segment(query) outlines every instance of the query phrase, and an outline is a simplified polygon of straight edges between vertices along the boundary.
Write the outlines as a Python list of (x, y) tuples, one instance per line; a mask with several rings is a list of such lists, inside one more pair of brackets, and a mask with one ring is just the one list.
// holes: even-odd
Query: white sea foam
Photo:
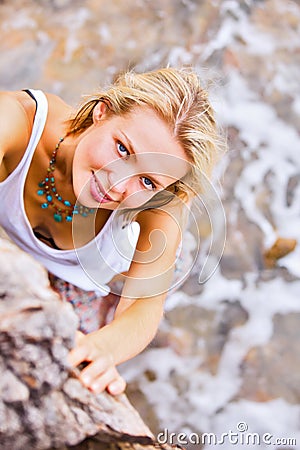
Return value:
[[(270, 433), (276, 438), (296, 438), (300, 449), (299, 420), (300, 406), (290, 404), (281, 398), (263, 403), (239, 399), (234, 400), (241, 386), (240, 365), (252, 347), (267, 345), (274, 332), (274, 318), (276, 314), (300, 313), (300, 280), (288, 282), (281, 278), (264, 281), (258, 279), (257, 273), (243, 273), (243, 280), (226, 278), (218, 268), (212, 277), (206, 282), (200, 296), (190, 296), (180, 291), (174, 293), (167, 299), (166, 314), (175, 308), (193, 305), (222, 314), (223, 301), (233, 302), (237, 300), (249, 316), (244, 324), (231, 329), (221, 354), (217, 372), (212, 374), (202, 366), (201, 357), (180, 357), (171, 349), (152, 349), (137, 358), (138, 371), (150, 368), (158, 375), (154, 383), (144, 379), (139, 383), (150, 404), (155, 408), (162, 428), (167, 427), (170, 431), (213, 432), (220, 435), (230, 430), (237, 431), (237, 424), (243, 420), (251, 433)], [(283, 118), (278, 116), (274, 106), (262, 99), (261, 95), (246, 80), (236, 68), (227, 71), (225, 85), (220, 88), (218, 94), (222, 97), (216, 102), (220, 108), (219, 115), (225, 127), (230, 126), (236, 129), (245, 145), (241, 155), (244, 164), (234, 190), (234, 195), (237, 201), (236, 210), (231, 209), (229, 220), (238, 219), (239, 208), (243, 209), (249, 221), (255, 223), (262, 232), (265, 247), (272, 245), (278, 236), (296, 239), (298, 244), (293, 252), (277, 262), (296, 277), (300, 277), (300, 185), (294, 189), (292, 198), (287, 202), (289, 180), (300, 175), (300, 143), (298, 131)], [(293, 48), (298, 44), (293, 31), (286, 37), (257, 30), (240, 6), (240, 1), (222, 1), (224, 19), (218, 32), (205, 47), (199, 44), (194, 49), (204, 61), (217, 50), (233, 45), (238, 35), (243, 42), (247, 53), (266, 57), (271, 56), (277, 48)], [(299, 77), (287, 67), (277, 64), (274, 68), (274, 77), (266, 88), (266, 92), (278, 91), (295, 98), (292, 106), (294, 113), (300, 115)], [(271, 192), (269, 207), (273, 222), (258, 205), (257, 197), (264, 186)], [(172, 372), (186, 380), (186, 388), (181, 390), (180, 386), (175, 389), (172, 383)], [(243, 445), (227, 443), (224, 448), (244, 449)], [(250, 448), (266, 449), (271, 447), (263, 442)], [(172, 55), (178, 60), (178, 48)], [(211, 444), (205, 450), (218, 447)], [(137, 376), (131, 371), (131, 380)], [(200, 268), (196, 264), (193, 273)]]

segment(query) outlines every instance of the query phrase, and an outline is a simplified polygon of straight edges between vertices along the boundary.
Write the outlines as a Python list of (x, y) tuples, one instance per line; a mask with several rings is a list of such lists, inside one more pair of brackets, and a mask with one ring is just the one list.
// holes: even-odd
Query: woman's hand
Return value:
[(88, 364), (81, 372), (80, 379), (84, 385), (95, 393), (99, 393), (106, 389), (107, 389), (110, 394), (117, 395), (121, 393), (125, 390), (126, 384), (124, 380), (117, 371), (112, 355), (107, 353), (101, 346), (101, 338), (98, 331), (87, 335), (77, 331), (76, 340), (76, 346), (69, 354), (68, 359), (69, 363), (75, 367), (83, 362), (87, 362)]

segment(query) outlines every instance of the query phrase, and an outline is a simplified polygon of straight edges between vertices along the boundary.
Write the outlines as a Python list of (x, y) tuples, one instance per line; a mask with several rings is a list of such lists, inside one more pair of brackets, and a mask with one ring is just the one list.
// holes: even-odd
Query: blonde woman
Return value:
[[(0, 223), (12, 239), (22, 248), (31, 254), (47, 268), (51, 284), (63, 299), (71, 302), (79, 318), (79, 331), (76, 345), (69, 356), (70, 364), (76, 366), (85, 361), (86, 365), (81, 372), (82, 382), (96, 393), (106, 389), (112, 394), (119, 394), (125, 389), (125, 383), (115, 367), (141, 352), (154, 337), (163, 313), (165, 297), (171, 285), (178, 248), (182, 239), (183, 211), (193, 195), (202, 190), (204, 177), (209, 177), (219, 154), (219, 137), (212, 109), (205, 92), (193, 70), (165, 69), (139, 74), (130, 71), (121, 76), (107, 89), (93, 96), (76, 111), (56, 96), (35, 90), (0, 93)], [(118, 297), (108, 288), (120, 273), (123, 277), (122, 291)]]

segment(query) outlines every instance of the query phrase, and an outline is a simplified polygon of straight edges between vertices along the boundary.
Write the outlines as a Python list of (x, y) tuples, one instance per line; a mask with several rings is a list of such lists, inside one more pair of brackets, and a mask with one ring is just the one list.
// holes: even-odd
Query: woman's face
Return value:
[(190, 167), (184, 151), (174, 137), (167, 125), (150, 107), (137, 107), (130, 113), (123, 116), (106, 116), (106, 104), (100, 102), (94, 109), (92, 126), (82, 134), (76, 149), (73, 162), (73, 186), (75, 194), (81, 204), (93, 208), (104, 208), (108, 209), (125, 208), (136, 208), (150, 200), (154, 195), (185, 175)]

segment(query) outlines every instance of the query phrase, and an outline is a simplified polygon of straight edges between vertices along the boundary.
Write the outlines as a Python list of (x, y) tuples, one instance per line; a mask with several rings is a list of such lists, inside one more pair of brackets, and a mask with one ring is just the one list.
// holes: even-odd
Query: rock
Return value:
[(158, 347), (168, 346), (181, 356), (198, 356), (200, 370), (206, 370), (213, 374), (217, 373), (219, 361), (222, 355), (223, 348), (227, 341), (230, 333), (233, 328), (243, 325), (248, 320), (248, 315), (238, 301), (227, 301), (223, 300), (220, 313), (193, 305), (178, 307), (173, 310), (169, 311), (161, 328), (153, 343)]
[(91, 436), (98, 442), (100, 448), (103, 443), (110, 445), (118, 444), (119, 448), (140, 449), (169, 448), (157, 446), (151, 432), (124, 394), (114, 398), (106, 392), (96, 395), (84, 387), (78, 378), (79, 371), (69, 366), (67, 362), (67, 354), (74, 345), (78, 320), (70, 304), (62, 302), (50, 288), (46, 271), (31, 257), (20, 250), (5, 239), (0, 238), (0, 367), (1, 371), (0, 388), (0, 447), (10, 450), (64, 448), (80, 444)]
[(297, 242), (295, 239), (291, 239), (278, 237), (272, 246), (264, 252), (264, 262), (267, 269), (274, 268), (277, 262), (277, 260), (285, 256), (294, 250), (297, 244)]
[(273, 335), (269, 342), (261, 347), (255, 347), (251, 349), (245, 357), (241, 365), (241, 373), (242, 385), (238, 395), (242, 398), (260, 402), (269, 400), (280, 397), (293, 404), (299, 404), (300, 400), (300, 378), (299, 373), (300, 361), (300, 357), (298, 349), (298, 344), (300, 337), (299, 320), (300, 322), (300, 313), (291, 313), (289, 314), (276, 314), (273, 320), (274, 328)]

